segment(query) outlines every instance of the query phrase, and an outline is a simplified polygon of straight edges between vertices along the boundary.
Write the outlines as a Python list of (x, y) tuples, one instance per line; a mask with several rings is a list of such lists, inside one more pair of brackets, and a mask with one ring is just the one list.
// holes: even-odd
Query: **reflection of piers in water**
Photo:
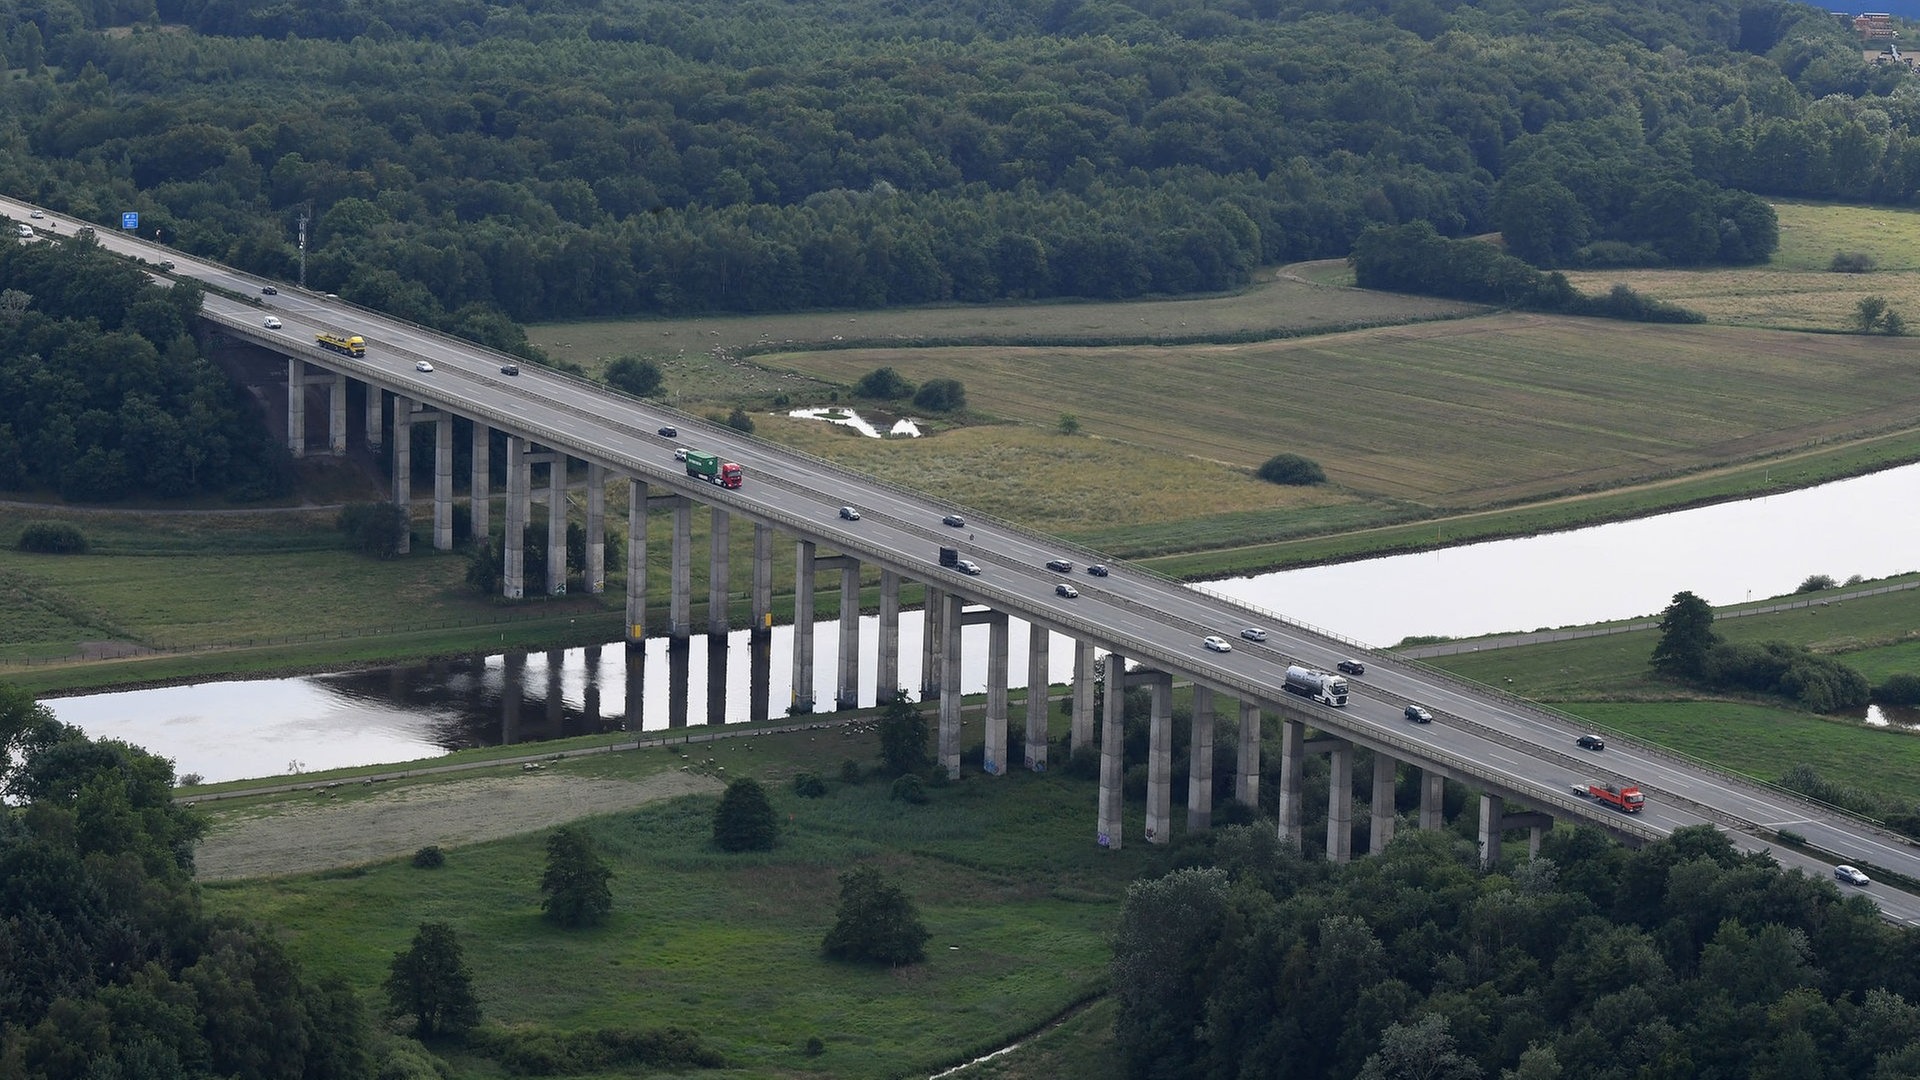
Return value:
[(687, 726), (690, 667), (691, 641), (684, 639), (670, 639), (666, 651), (668, 666), (668, 729), (679, 729)]
[(726, 688), (729, 653), (729, 639), (721, 636), (708, 636), (706, 685), (710, 691), (705, 694), (706, 704), (706, 724), (711, 725), (724, 725), (727, 721), (727, 698), (724, 692), (711, 692), (711, 688)]

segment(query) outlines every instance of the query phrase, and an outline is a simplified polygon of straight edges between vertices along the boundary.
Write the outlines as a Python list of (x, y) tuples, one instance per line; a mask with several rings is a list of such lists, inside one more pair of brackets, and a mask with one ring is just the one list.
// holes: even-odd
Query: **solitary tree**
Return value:
[(930, 412), (950, 412), (962, 409), (966, 406), (966, 395), (962, 383), (955, 379), (944, 378), (930, 380), (921, 386), (914, 395), (913, 404)]
[(444, 922), (421, 923), (410, 948), (395, 954), (385, 986), (389, 1001), (389, 1015), (396, 1017), (414, 1016), (416, 1034), (424, 1038), (443, 1033), (458, 1034), (478, 1025), (481, 1013), (472, 989), (471, 974), (464, 961), (462, 949), (452, 928)]
[(631, 356), (622, 356), (609, 363), (603, 375), (603, 380), (608, 384), (635, 396), (646, 397), (656, 394), (663, 384), (664, 376), (660, 368), (654, 361)]
[(1262, 480), (1281, 485), (1306, 486), (1325, 482), (1326, 478), (1324, 472), (1319, 464), (1303, 456), (1290, 453), (1283, 453), (1270, 458), (1259, 467), (1256, 474)]
[(1662, 634), (1651, 655), (1651, 666), (1665, 675), (1694, 676), (1701, 672), (1708, 652), (1719, 638), (1712, 629), (1714, 614), (1707, 602), (1691, 592), (1684, 591), (1675, 594), (1660, 623)]
[(891, 367), (882, 367), (868, 373), (855, 384), (854, 393), (860, 397), (881, 400), (895, 400), (912, 396), (915, 386)]
[(1081, 423), (1077, 415), (1070, 413), (1061, 413), (1058, 423), (1059, 433), (1066, 436), (1075, 436), (1081, 431)]
[(713, 832), (714, 843), (725, 851), (771, 850), (777, 836), (777, 822), (770, 800), (763, 787), (752, 778), (741, 778), (728, 785), (715, 812)]
[(598, 856), (587, 833), (575, 826), (566, 826), (554, 831), (547, 844), (548, 861), (540, 885), (545, 896), (542, 907), (548, 918), (564, 927), (588, 926), (602, 922), (611, 911), (612, 903), (608, 882), (612, 872)]
[(902, 693), (896, 693), (879, 720), (880, 751), (885, 771), (893, 776), (915, 773), (933, 764), (927, 745), (929, 729), (925, 715)]
[(930, 934), (920, 921), (914, 904), (899, 886), (884, 881), (876, 868), (862, 864), (840, 875), (841, 892), (836, 921), (823, 941), (823, 949), (828, 956), (858, 962), (897, 965), (924, 960), (924, 945)]

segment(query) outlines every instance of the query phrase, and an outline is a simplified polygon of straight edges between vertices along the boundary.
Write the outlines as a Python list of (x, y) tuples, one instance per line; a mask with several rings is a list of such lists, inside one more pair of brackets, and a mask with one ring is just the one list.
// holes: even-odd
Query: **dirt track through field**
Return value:
[(204, 881), (273, 876), (320, 871), (410, 855), (427, 844), (448, 848), (552, 827), (583, 817), (614, 812), (681, 795), (715, 793), (725, 788), (721, 780), (689, 773), (669, 772), (633, 781), (573, 777), (542, 770), (505, 777), (477, 778), (410, 786), (351, 801), (334, 801), (323, 791), (312, 794), (310, 803), (290, 803), (283, 809), (214, 826), (196, 851), (197, 878)]

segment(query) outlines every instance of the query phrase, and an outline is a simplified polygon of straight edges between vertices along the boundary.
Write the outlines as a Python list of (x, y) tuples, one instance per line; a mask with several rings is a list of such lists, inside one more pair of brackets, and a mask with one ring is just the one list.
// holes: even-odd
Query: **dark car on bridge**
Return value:
[(962, 516), (955, 514), (948, 514), (943, 519), (943, 524), (950, 527), (961, 528), (965, 527), (966, 523)]
[(1606, 748), (1602, 738), (1596, 735), (1583, 734), (1576, 741), (1580, 748), (1592, 751), (1602, 751)]
[(271, 285), (261, 287), (261, 295), (277, 295), (278, 292), (276, 287)]
[(1069, 560), (1055, 558), (1047, 561), (1045, 565), (1048, 570), (1063, 573), (1071, 572), (1073, 565)]
[(1433, 718), (1431, 712), (1422, 705), (1409, 703), (1405, 708), (1404, 713), (1407, 720), (1423, 724), (1431, 722)]
[(678, 433), (677, 428), (673, 426), (668, 425), (657, 428), (657, 434), (662, 437), (672, 438), (677, 437)]
[(1105, 564), (1091, 564), (1086, 567), (1086, 573), (1091, 576), (1102, 577), (1108, 576), (1109, 570)]
[(1366, 669), (1363, 662), (1350, 659), (1343, 659), (1336, 664), (1337, 669), (1342, 673), (1357, 676), (1364, 675)]

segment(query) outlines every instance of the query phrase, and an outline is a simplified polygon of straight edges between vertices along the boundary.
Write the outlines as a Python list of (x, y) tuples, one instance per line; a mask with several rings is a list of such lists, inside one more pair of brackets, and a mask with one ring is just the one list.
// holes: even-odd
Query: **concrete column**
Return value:
[(524, 597), (524, 535), (529, 515), (529, 467), (526, 462), (526, 441), (510, 433), (506, 438), (506, 462), (507, 484), (503, 545), (503, 595), (510, 600)]
[(1190, 759), (1187, 828), (1189, 834), (1210, 829), (1213, 793), (1212, 784), (1215, 709), (1213, 689), (1195, 684), (1193, 691), (1193, 714), (1189, 752)]
[[(646, 480), (630, 478), (628, 484), (629, 513), (628, 518), (626, 603), (626, 640), (629, 645), (637, 645), (644, 641), (647, 597), (647, 537), (649, 486)], [(629, 714), (635, 710), (629, 702)]]
[(1117, 849), (1122, 848), (1124, 759), (1123, 745), (1124, 731), (1125, 662), (1120, 654), (1111, 652), (1107, 655), (1101, 742), (1100, 782), (1098, 800), (1097, 838), (1101, 846)]
[(989, 621), (989, 649), (986, 697), (984, 771), (989, 775), (1002, 775), (1006, 771), (1008, 755), (1009, 707), (1008, 679), (1009, 665), (1009, 617), (1004, 611), (992, 611)]
[(857, 709), (860, 678), (860, 562), (852, 556), (841, 556), (838, 625), (839, 630), (836, 705), (838, 709)]
[(366, 386), (365, 419), (366, 439), (370, 449), (377, 450), (384, 445), (384, 390), (369, 382)]
[(606, 467), (589, 461), (588, 467), (585, 533), (585, 561), (583, 577), (586, 590), (591, 595), (602, 595), (605, 590), (605, 539)]
[(1172, 748), (1172, 676), (1167, 673), (1158, 673), (1150, 683), (1151, 705), (1145, 838), (1149, 843), (1164, 844), (1170, 842), (1172, 836), (1170, 802)]
[(1041, 626), (1029, 623), (1028, 688), (1026, 706), (1026, 724), (1024, 762), (1029, 771), (1044, 772), (1047, 768), (1050, 694), (1049, 661), (1051, 631)]
[(1096, 681), (1094, 669), (1094, 645), (1085, 639), (1075, 639), (1075, 651), (1069, 750), (1070, 754), (1085, 746), (1092, 746), (1094, 741), (1094, 716)]
[(1259, 788), (1261, 773), (1261, 712), (1257, 705), (1242, 700), (1239, 711), (1239, 724), (1234, 791), (1235, 800), (1243, 805), (1255, 808), (1259, 807)]
[(491, 494), (490, 461), (491, 427), (476, 419), (472, 424), (470, 495), (470, 514), (472, 533), (475, 542), (484, 543), (490, 539), (490, 504)]
[(692, 502), (684, 497), (679, 497), (674, 502), (672, 525), (670, 582), (669, 635), (677, 642), (683, 642), (689, 638), (691, 631), (691, 618), (690, 614), (691, 594), (690, 563)]
[(768, 526), (755, 524), (751, 606), (752, 627), (755, 632), (768, 632), (772, 626), (771, 603), (773, 572), (773, 530)]
[(411, 421), (414, 402), (405, 396), (396, 395), (394, 409), (395, 434), (393, 452), (393, 490), (395, 504), (401, 508), (407, 525), (397, 546), (400, 554), (410, 553), (411, 490)]
[(1423, 830), (1440, 829), (1444, 824), (1444, 776), (1436, 771), (1423, 770), (1421, 777), (1419, 821), (1419, 828)]
[(1283, 718), (1281, 725), (1282, 742), (1280, 790), (1278, 794), (1278, 835), (1282, 841), (1298, 852), (1302, 839), (1301, 806), (1303, 778), (1303, 745), (1305, 741), (1305, 724), (1298, 721)]
[(939, 673), (939, 764), (946, 769), (950, 778), (957, 778), (960, 773), (962, 625), (963, 600), (958, 595), (941, 593), (938, 613), (940, 630), (941, 654), (937, 669)]
[(813, 646), (814, 624), (815, 562), (816, 544), (801, 539), (796, 544), (796, 576), (794, 612), (791, 714), (799, 715), (811, 713), (814, 708), (814, 669)]
[(710, 516), (709, 587), (708, 594), (708, 633), (723, 638), (730, 630), (730, 515), (724, 508), (713, 506)]
[(548, 595), (565, 595), (567, 589), (566, 571), (568, 504), (566, 492), (567, 488), (568, 456), (555, 450), (549, 463), (548, 506)]
[(450, 551), (453, 547), (453, 415), (442, 410), (436, 416), (435, 443), (434, 533), (433, 543), (435, 550)]
[(903, 689), (899, 677), (899, 653), (900, 577), (895, 571), (882, 569), (880, 577), (880, 595), (878, 615), (876, 702), (883, 705)]
[(330, 438), (330, 452), (332, 456), (344, 456), (347, 449), (347, 376), (343, 373), (335, 373), (329, 386)]
[(1329, 861), (1342, 864), (1349, 862), (1351, 857), (1352, 797), (1352, 745), (1343, 742), (1330, 750), (1330, 783), (1328, 804), (1327, 851)]
[(288, 449), (295, 458), (304, 458), (306, 441), (305, 422), (305, 379), (306, 365), (303, 360), (289, 357), (288, 362), (288, 402), (287, 441)]
[(1482, 868), (1490, 870), (1499, 865), (1501, 838), (1504, 831), (1504, 801), (1501, 797), (1489, 794), (1482, 794), (1480, 804), (1480, 825), (1478, 839)]
[(1376, 749), (1374, 756), (1369, 847), (1369, 853), (1377, 855), (1383, 851), (1393, 838), (1396, 820), (1395, 813), (1395, 786), (1397, 761)]
[(941, 646), (943, 628), (945, 594), (930, 584), (925, 587), (925, 601), (923, 609), (923, 653), (921, 673), (921, 701), (939, 699), (941, 692), (941, 662), (944, 655)]

